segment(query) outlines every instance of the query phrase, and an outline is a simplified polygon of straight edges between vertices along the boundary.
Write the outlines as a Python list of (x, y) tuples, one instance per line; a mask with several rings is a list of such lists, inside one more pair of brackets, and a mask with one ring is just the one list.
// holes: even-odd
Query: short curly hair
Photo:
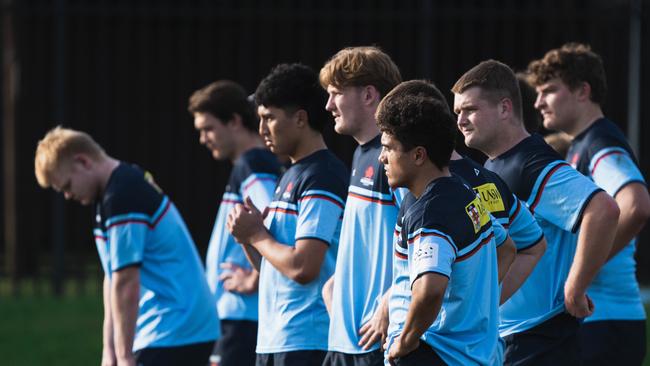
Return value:
[(553, 49), (547, 52), (542, 59), (532, 61), (528, 66), (529, 82), (535, 86), (539, 86), (553, 79), (558, 78), (562, 80), (571, 90), (575, 90), (581, 83), (585, 82), (589, 84), (591, 88), (591, 93), (590, 98), (594, 103), (601, 104), (605, 102), (607, 91), (607, 86), (605, 73), (602, 59), (599, 55), (592, 51), (589, 45), (578, 43), (567, 43), (559, 48)]
[(372, 85), (377, 89), (382, 97), (386, 95), (390, 90), (402, 80), (399, 69), (390, 57), (378, 48), (370, 46), (363, 47), (350, 47), (342, 49), (329, 59), (320, 71), (319, 77), (321, 85), (325, 89), (330, 85), (339, 88), (351, 86), (361, 86)]
[(294, 112), (298, 110), (303, 110), (307, 112), (309, 125), (313, 130), (321, 132), (331, 117), (324, 107), (327, 101), (327, 94), (320, 86), (317, 74), (308, 66), (297, 63), (291, 64), (280, 64), (274, 67), (268, 75), (260, 82), (255, 93), (255, 101), (258, 106), (275, 107), (288, 111)]
[(440, 169), (449, 165), (450, 157), (455, 145), (456, 132), (454, 119), (445, 103), (429, 96), (397, 93), (392, 95), (390, 93), (381, 101), (376, 114), (377, 123), (379, 130), (392, 136), (400, 142), (407, 151), (419, 146), (424, 147), (430, 160)]

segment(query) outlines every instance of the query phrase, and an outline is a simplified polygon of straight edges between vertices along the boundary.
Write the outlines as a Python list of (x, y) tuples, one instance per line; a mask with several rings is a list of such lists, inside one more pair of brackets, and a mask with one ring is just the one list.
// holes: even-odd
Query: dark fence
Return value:
[[(38, 188), (33, 173), (33, 156), (36, 143), (50, 127), (60, 124), (89, 132), (115, 157), (133, 162), (150, 170), (182, 212), (200, 251), (204, 254), (229, 167), (212, 160), (208, 152), (200, 146), (185, 104), (192, 91), (214, 80), (228, 78), (239, 82), (252, 92), (261, 78), (277, 63), (299, 61), (317, 69), (342, 46), (378, 45), (393, 57), (406, 79), (429, 78), (446, 91), (464, 71), (488, 57), (506, 62), (517, 70), (524, 69), (531, 59), (541, 57), (545, 51), (569, 41), (588, 42), (605, 60), (610, 92), (605, 112), (625, 129), (627, 121), (628, 65), (631, 16), (642, 17), (642, 65), (649, 65), (648, 6), (641, 9), (641, 0), (547, 0), (351, 1), (259, 0), (221, 1), (107, 0), (103, 1), (27, 0), (3, 1), (1, 13), (3, 22), (0, 52), (5, 58), (13, 49), (16, 68), (15, 133), (8, 129), (7, 104), (3, 108), (3, 133), (14, 133), (14, 145), (4, 156), (15, 163), (15, 174), (3, 176), (3, 189), (15, 183), (15, 230), (2, 224), (3, 239), (16, 232), (15, 254), (5, 238), (0, 249), (2, 258), (0, 276), (51, 278), (58, 287), (62, 278), (84, 278), (90, 274), (101, 276), (91, 233), (91, 210), (64, 202), (58, 194)], [(348, 163), (354, 147), (351, 140), (327, 131), (329, 146)], [(650, 281), (648, 236), (646, 232), (640, 244), (640, 276)], [(648, 101), (650, 77), (642, 73), (641, 105)], [(640, 159), (645, 173), (650, 163), (649, 147), (642, 146)], [(2, 72), (2, 85), (8, 85), (9, 72)], [(641, 120), (650, 119), (647, 109), (641, 109)], [(647, 136), (648, 126), (641, 125), (642, 136)]]

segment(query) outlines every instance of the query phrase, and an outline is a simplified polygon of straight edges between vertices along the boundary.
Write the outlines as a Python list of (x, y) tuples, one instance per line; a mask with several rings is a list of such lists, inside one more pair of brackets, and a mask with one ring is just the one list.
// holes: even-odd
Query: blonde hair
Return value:
[(322, 87), (326, 89), (328, 85), (340, 88), (351, 86), (361, 86), (372, 85), (378, 90), (382, 97), (386, 95), (390, 90), (402, 81), (401, 75), (397, 66), (389, 56), (376, 47), (365, 46), (367, 47), (349, 47), (341, 50), (329, 59), (319, 72), (319, 79)]
[(58, 169), (62, 162), (76, 154), (85, 154), (94, 160), (99, 160), (105, 157), (106, 155), (102, 147), (93, 140), (87, 133), (57, 126), (48, 132), (43, 139), (39, 141), (36, 149), (35, 160), (35, 174), (39, 185), (44, 188), (50, 187), (52, 174)]

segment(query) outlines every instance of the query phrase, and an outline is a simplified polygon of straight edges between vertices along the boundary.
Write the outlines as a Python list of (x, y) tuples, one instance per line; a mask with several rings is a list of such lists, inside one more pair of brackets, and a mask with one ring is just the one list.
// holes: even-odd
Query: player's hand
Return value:
[(569, 287), (565, 286), (565, 306), (568, 313), (577, 318), (584, 318), (589, 316), (593, 314), (594, 309), (594, 305), (592, 301), (586, 293), (574, 293)]
[(394, 365), (395, 359), (398, 358), (403, 357), (414, 351), (419, 345), (419, 339), (417, 339), (411, 344), (407, 344), (402, 341), (402, 337), (398, 336), (394, 341), (390, 348), (388, 352), (388, 360), (391, 365)]
[(380, 305), (376, 310), (371, 319), (360, 328), (359, 333), (361, 337), (359, 344), (364, 350), (368, 350), (373, 345), (380, 340), (380, 345), (383, 349), (386, 340), (389, 323), (388, 312)]
[(255, 206), (250, 198), (246, 196), (244, 204), (237, 204), (231, 211), (228, 216), (226, 225), (228, 230), (239, 243), (244, 244), (250, 244), (255, 241), (266, 232), (263, 222), (263, 218), (261, 213)]
[(220, 264), (220, 268), (225, 271), (219, 276), (219, 280), (223, 282), (223, 286), (226, 291), (234, 292), (244, 294), (251, 294), (256, 292), (258, 288), (258, 277), (252, 270), (243, 268), (231, 262), (227, 262)]

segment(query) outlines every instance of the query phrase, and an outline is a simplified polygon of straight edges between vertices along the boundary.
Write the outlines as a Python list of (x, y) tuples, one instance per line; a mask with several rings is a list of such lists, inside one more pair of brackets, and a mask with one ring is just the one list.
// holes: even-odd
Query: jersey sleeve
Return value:
[(344, 201), (337, 195), (325, 190), (311, 189), (303, 192), (299, 198), (298, 207), (298, 215), (295, 240), (306, 239), (317, 239), (330, 244), (337, 238), (338, 230), (344, 207)]
[(543, 231), (533, 216), (525, 205), (513, 194), (513, 204), (509, 213), (509, 234), (516, 246), (517, 250), (524, 250), (533, 246), (541, 240), (543, 236)]
[(565, 161), (557, 161), (547, 165), (538, 176), (527, 202), (532, 213), (540, 216), (544, 219), (567, 231), (576, 232), (579, 226), (584, 210), (593, 196), (602, 190), (589, 179), (572, 168)]
[(272, 200), (278, 177), (272, 174), (258, 173), (253, 173), (246, 178), (242, 183), (241, 188), (241, 197), (250, 197), (256, 207), (262, 212)]
[(410, 251), (409, 256), (412, 260), (409, 271), (411, 288), (416, 279), (426, 273), (437, 273), (445, 276), (449, 278), (451, 276), (452, 266), (457, 256), (457, 251), (452, 239), (447, 235), (437, 230), (423, 229), (417, 232), (409, 240), (409, 245)]
[(590, 162), (589, 171), (595, 183), (613, 197), (626, 185), (632, 183), (636, 182), (646, 185), (643, 176), (635, 163), (626, 150), (618, 147), (611, 147), (602, 149), (595, 154)]
[(143, 214), (134, 213), (116, 216), (107, 221), (107, 228), (109, 244), (110, 271), (113, 272), (118, 270), (127, 266), (138, 264), (142, 261), (147, 233), (149, 229), (150, 218)]
[(491, 214), (489, 214), (492, 222), (492, 226), (496, 247), (500, 247), (506, 240), (508, 236), (508, 232), (500, 222)]

